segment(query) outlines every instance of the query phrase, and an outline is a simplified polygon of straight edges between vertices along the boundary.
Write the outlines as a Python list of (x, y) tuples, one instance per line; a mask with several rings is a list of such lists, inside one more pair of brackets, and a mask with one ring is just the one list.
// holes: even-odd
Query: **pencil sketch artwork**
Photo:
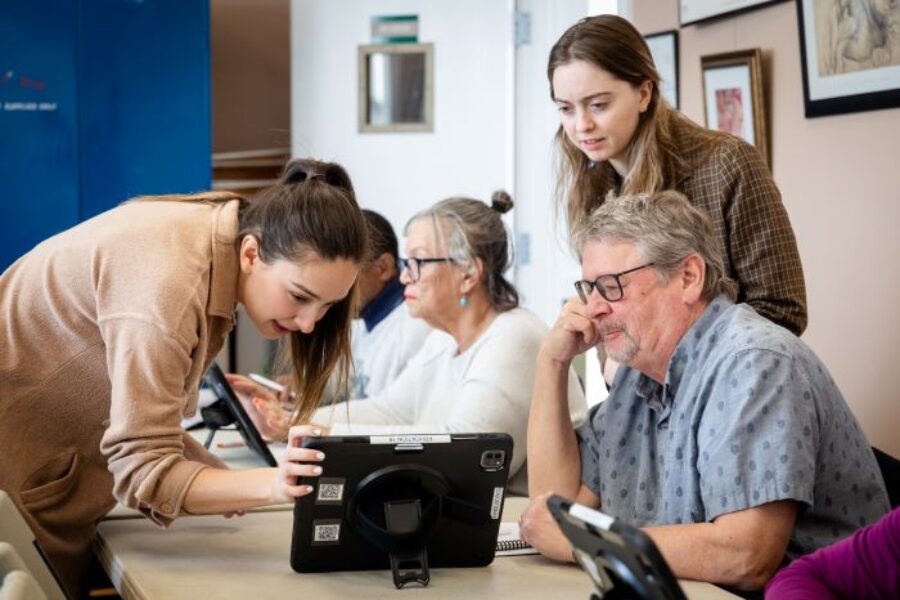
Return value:
[(814, 0), (815, 27), (819, 76), (837, 75), (891, 66), (900, 64), (900, 0)]

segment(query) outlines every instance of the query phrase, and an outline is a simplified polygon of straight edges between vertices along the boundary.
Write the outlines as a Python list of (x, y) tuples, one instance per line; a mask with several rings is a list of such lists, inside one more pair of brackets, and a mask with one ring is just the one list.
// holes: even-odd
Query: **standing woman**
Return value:
[(558, 107), (561, 123), (556, 135), (559, 163), (558, 204), (566, 210), (570, 231), (574, 231), (609, 194), (626, 195), (672, 189), (678, 190), (711, 216), (719, 242), (725, 251), (729, 276), (739, 283), (738, 302), (747, 302), (760, 314), (800, 336), (807, 324), (806, 296), (802, 268), (792, 227), (772, 177), (756, 148), (737, 138), (700, 127), (670, 106), (659, 93), (659, 77), (644, 38), (627, 20), (611, 14), (583, 19), (567, 30), (552, 48), (547, 66), (552, 98)]
[(164, 526), (182, 514), (231, 513), (262, 505), (286, 502), (310, 490), (296, 484), (296, 477), (318, 475), (314, 453), (295, 446), (297, 437), (316, 434), (305, 427), (292, 428), (285, 462), (277, 468), (230, 471), (181, 429), (180, 418), (196, 412), (199, 383), (233, 326), (236, 304), (243, 304), (251, 320), (265, 337), (287, 339), (299, 396), (294, 422), (304, 422), (316, 407), (329, 374), (335, 367), (346, 376), (349, 358), (349, 325), (355, 310), (355, 281), (367, 248), (365, 224), (347, 174), (339, 165), (299, 160), (289, 164), (280, 182), (249, 203), (234, 195), (221, 193), (137, 198), (40, 243), (0, 276), (0, 437), (0, 488), (11, 495), (72, 596), (78, 598), (96, 524), (119, 501)]

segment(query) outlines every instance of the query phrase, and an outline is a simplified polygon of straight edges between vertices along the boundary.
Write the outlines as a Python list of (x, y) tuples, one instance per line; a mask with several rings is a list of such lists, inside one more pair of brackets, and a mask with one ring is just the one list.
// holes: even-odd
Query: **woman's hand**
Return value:
[(324, 453), (318, 450), (300, 447), (304, 439), (308, 437), (321, 437), (323, 433), (320, 427), (308, 424), (291, 427), (288, 432), (287, 447), (283, 461), (278, 466), (272, 493), (274, 503), (287, 503), (312, 492), (314, 486), (297, 484), (300, 477), (318, 477), (322, 472), (322, 468), (319, 464), (325, 459)]
[(226, 378), (231, 385), (251, 420), (266, 441), (279, 440), (284, 439), (288, 430), (290, 422), (290, 411), (285, 409), (287, 394), (278, 394), (258, 384), (246, 377), (234, 374), (227, 374)]

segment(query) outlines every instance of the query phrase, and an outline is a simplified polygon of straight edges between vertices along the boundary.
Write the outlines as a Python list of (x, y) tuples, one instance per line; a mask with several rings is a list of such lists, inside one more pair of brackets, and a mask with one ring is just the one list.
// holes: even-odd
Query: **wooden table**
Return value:
[[(535, 555), (498, 557), (489, 567), (468, 569), (433, 569), (429, 587), (410, 587), (398, 592), (393, 586), (390, 570), (317, 574), (299, 574), (292, 571), (289, 560), (292, 525), (292, 511), (251, 512), (240, 518), (225, 519), (219, 516), (181, 517), (166, 531), (143, 519), (108, 520), (100, 525), (96, 549), (97, 555), (120, 594), (127, 600), (166, 600), (250, 598), (254, 599), (303, 597), (318, 600), (357, 598), (389, 598), (397, 600), (398, 595), (425, 594), (431, 599), (508, 598), (517, 600), (559, 598), (587, 600), (593, 588), (586, 574), (573, 565), (561, 565)], [(712, 585), (693, 582), (682, 582), (684, 592), (693, 600), (737, 598)], [(511, 498), (506, 501), (503, 520), (515, 520), (528, 502), (523, 498)]]

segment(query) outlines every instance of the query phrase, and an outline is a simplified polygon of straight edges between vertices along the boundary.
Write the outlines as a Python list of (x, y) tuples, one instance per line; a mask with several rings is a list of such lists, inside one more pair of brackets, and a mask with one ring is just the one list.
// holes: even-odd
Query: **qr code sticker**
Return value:
[(340, 538), (341, 522), (338, 520), (316, 520), (313, 524), (313, 536), (312, 545), (328, 545), (333, 544), (335, 545), (340, 543)]
[(345, 480), (341, 478), (321, 478), (318, 483), (318, 488), (316, 498), (316, 504), (341, 504), (343, 499), (343, 494), (345, 487)]

